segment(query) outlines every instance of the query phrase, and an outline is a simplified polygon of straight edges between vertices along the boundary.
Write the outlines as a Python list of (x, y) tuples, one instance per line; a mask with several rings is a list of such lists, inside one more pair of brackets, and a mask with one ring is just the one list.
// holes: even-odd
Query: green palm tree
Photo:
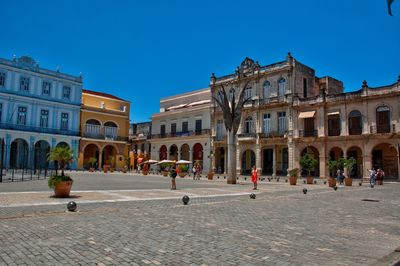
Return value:
[(67, 164), (72, 162), (74, 160), (73, 155), (73, 150), (68, 147), (54, 147), (50, 152), (48, 158), (49, 161), (57, 161), (58, 163), (58, 167), (61, 171), (61, 175), (64, 176), (64, 170)]

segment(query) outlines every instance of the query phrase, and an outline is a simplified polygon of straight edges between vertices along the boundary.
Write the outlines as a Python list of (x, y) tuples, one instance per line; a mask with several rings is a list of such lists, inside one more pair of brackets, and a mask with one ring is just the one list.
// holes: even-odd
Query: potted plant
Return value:
[(307, 184), (313, 184), (313, 178), (311, 175), (311, 171), (313, 171), (318, 163), (316, 159), (314, 159), (313, 155), (312, 155), (308, 153), (303, 156), (302, 156), (300, 160), (301, 169), (307, 172)]
[(328, 180), (329, 187), (335, 187), (336, 185), (336, 181), (335, 174), (337, 170), (338, 164), (339, 163), (335, 160), (329, 160), (328, 163), (328, 165), (330, 176)]
[(64, 170), (67, 164), (73, 162), (73, 150), (68, 147), (56, 147), (51, 150), (48, 157), (48, 161), (57, 161), (58, 168), (61, 170), (61, 175), (58, 175), (56, 168), (56, 174), (49, 178), (48, 183), (49, 188), (54, 189), (55, 197), (69, 197), (70, 192), (73, 182), (73, 181), (69, 176), (65, 175)]
[(172, 164), (168, 162), (164, 162), (160, 164), (158, 165), (160, 165), (160, 169), (162, 173), (163, 176), (166, 177), (168, 176), (170, 167), (171, 165)]
[(94, 172), (95, 170), (95, 166), (97, 162), (97, 158), (95, 157), (90, 157), (88, 161), (90, 165), (90, 169), (89, 170), (90, 172)]
[(345, 186), (352, 186), (352, 179), (351, 174), (355, 164), (357, 162), (355, 158), (351, 157), (350, 157), (346, 160), (345, 165), (345, 166), (347, 170), (347, 177), (346, 175), (344, 182), (345, 180)]
[(181, 178), (185, 177), (188, 174), (189, 166), (188, 164), (178, 164), (177, 167), (176, 171)]
[(115, 162), (114, 158), (115, 159), (113, 155), (111, 155), (108, 157), (110, 164), (110, 171), (111, 173), (114, 172), (115, 168)]
[(207, 175), (208, 179), (209, 180), (213, 180), (214, 173), (210, 168), (210, 170)]
[(298, 168), (294, 168), (294, 169), (289, 170), (289, 176), (290, 174), (289, 181), (290, 185), (295, 185), (297, 184), (297, 180), (299, 173), (300, 172)]
[(175, 179), (177, 175), (176, 171), (173, 169), (171, 169), (169, 173), (169, 175), (171, 178), (171, 190), (176, 190), (176, 181)]

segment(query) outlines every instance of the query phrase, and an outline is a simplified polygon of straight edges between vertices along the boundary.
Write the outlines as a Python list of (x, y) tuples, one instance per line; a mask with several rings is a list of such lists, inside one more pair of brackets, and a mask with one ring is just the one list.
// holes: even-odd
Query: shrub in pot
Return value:
[(183, 178), (184, 177), (188, 174), (189, 169), (189, 165), (187, 164), (179, 164), (178, 166), (177, 164), (177, 168), (176, 170), (179, 176)]
[(338, 164), (339, 163), (335, 160), (329, 160), (328, 163), (328, 165), (330, 176), (328, 180), (329, 187), (333, 187), (336, 186), (336, 181), (335, 174), (337, 170)]
[(350, 156), (347, 160), (346, 158), (345, 167), (347, 168), (347, 172), (348, 174), (345, 178), (345, 186), (352, 186), (352, 181), (351, 174), (354, 167), (356, 163), (357, 162), (355, 158), (351, 157)]
[(97, 162), (97, 158), (95, 157), (90, 157), (88, 161), (90, 165), (90, 169), (89, 170), (90, 172), (94, 172), (95, 170), (95, 166)]
[[(64, 170), (68, 163), (72, 163), (73, 159), (73, 150), (68, 147), (56, 147), (51, 150), (49, 154), (48, 161), (57, 161), (58, 169), (56, 169), (56, 174), (49, 178), (48, 183), (49, 188), (54, 189), (55, 197), (69, 197), (70, 192), (73, 182), (73, 181), (69, 176), (65, 175)], [(61, 175), (59, 175), (57, 170), (61, 170)]]
[(300, 161), (301, 169), (307, 172), (307, 184), (313, 184), (313, 178), (311, 175), (311, 171), (315, 170), (315, 168), (317, 165), (318, 161), (315, 159), (314, 158), (312, 154), (306, 153), (305, 155), (301, 157)]
[(299, 170), (298, 168), (294, 168), (294, 169), (289, 170), (289, 181), (290, 185), (296, 185), (297, 183), (298, 176), (300, 171)]

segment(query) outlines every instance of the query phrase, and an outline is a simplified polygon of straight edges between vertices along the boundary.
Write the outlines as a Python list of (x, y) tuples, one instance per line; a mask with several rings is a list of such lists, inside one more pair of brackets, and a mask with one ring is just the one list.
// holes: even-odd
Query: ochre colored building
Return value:
[(97, 161), (92, 165), (97, 169), (102, 169), (105, 165), (118, 170), (122, 170), (125, 165), (129, 167), (128, 137), (130, 122), (129, 124), (130, 102), (109, 94), (86, 90), (82, 90), (82, 103), (80, 120), (81, 132), (81, 140), (79, 149), (78, 166), (79, 169), (87, 169), (91, 167), (90, 158), (94, 157)]

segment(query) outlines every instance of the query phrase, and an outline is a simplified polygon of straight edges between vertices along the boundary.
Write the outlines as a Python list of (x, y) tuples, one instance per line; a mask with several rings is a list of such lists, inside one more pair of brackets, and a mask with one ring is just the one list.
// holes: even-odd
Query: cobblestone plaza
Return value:
[[(248, 181), (240, 180), (239, 184), (228, 186), (222, 178), (213, 181), (184, 179), (177, 179), (178, 191), (169, 191), (170, 179), (157, 176), (142, 176), (131, 174), (98, 174), (80, 173), (72, 174), (75, 181), (72, 193), (73, 198), (78, 204), (78, 213), (66, 212), (65, 202), (72, 199), (53, 199), (46, 187), (46, 180), (0, 184), (0, 255), (0, 265), (394, 265), (400, 258), (400, 252), (394, 252), (400, 245), (400, 184), (395, 182), (371, 188), (365, 183), (361, 186), (339, 187), (336, 192), (319, 180), (317, 185), (304, 185), (300, 181), (296, 187), (285, 182), (261, 181), (256, 199), (250, 199), (251, 185)], [(181, 197), (187, 194), (192, 198), (187, 206), (182, 204)], [(309, 193), (303, 194), (302, 189), (307, 188)]]

